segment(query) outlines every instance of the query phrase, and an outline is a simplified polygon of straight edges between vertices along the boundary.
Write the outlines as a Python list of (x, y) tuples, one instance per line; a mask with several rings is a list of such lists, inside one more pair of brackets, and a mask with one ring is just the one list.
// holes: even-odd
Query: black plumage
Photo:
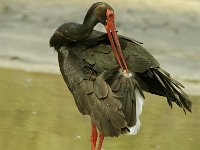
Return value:
[(171, 78), (167, 72), (161, 69), (157, 60), (145, 49), (137, 41), (118, 35), (122, 51), (131, 74), (133, 75), (127, 78), (121, 71), (111, 47), (107, 34), (99, 31), (93, 30), (94, 26), (99, 22), (104, 23), (99, 19), (104, 19), (106, 18), (98, 18), (94, 12), (98, 6), (102, 6), (102, 9), (113, 9), (105, 3), (95, 3), (89, 10), (86, 16), (83, 24), (69, 23), (61, 25), (54, 33), (50, 40), (50, 46), (55, 48), (58, 53), (58, 59), (61, 73), (69, 89), (73, 95), (79, 111), (85, 115), (89, 115), (100, 131), (103, 132), (105, 136), (119, 136), (120, 134), (128, 131), (128, 127), (133, 127), (136, 123), (136, 98), (135, 91), (138, 90), (140, 94), (144, 97), (142, 90), (155, 94), (166, 97), (168, 103), (172, 108), (172, 103), (174, 102), (184, 110), (191, 111), (191, 102), (186, 94), (182, 90), (183, 86), (177, 81)]

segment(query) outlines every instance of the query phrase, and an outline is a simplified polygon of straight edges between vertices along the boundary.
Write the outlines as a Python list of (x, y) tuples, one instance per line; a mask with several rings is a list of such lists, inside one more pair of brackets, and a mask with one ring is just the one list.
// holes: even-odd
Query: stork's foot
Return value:
[(101, 150), (101, 148), (103, 143), (104, 137), (104, 135), (101, 131), (99, 134), (99, 143), (97, 149), (97, 150)]
[(98, 134), (97, 131), (96, 126), (93, 122), (91, 125), (92, 126), (91, 137), (91, 150), (95, 150), (96, 148), (96, 143)]

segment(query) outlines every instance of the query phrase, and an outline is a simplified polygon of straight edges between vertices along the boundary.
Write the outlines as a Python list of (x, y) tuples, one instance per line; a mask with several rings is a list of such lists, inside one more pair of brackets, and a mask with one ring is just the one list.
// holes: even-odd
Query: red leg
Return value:
[(104, 138), (104, 134), (101, 132), (99, 135), (99, 142), (97, 150), (101, 150), (101, 149), (103, 142)]
[(97, 133), (96, 125), (93, 123), (91, 123), (92, 129), (91, 133), (92, 131), (91, 136), (91, 149), (94, 150), (96, 149), (96, 143), (98, 134)]

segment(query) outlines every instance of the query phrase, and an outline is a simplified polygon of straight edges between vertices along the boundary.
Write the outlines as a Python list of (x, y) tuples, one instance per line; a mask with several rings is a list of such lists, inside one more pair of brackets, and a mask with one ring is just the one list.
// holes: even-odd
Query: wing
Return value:
[[(151, 68), (159, 67), (159, 64), (157, 60), (145, 49), (137, 43), (133, 41), (130, 41), (130, 39), (121, 39), (121, 43), (124, 55), (128, 55), (128, 57), (126, 61), (130, 71), (135, 73), (140, 72), (138, 73), (142, 73), (146, 71)], [(124, 36), (123, 38), (125, 38)]]
[[(146, 71), (151, 68), (155, 68), (160, 66), (158, 62), (148, 51), (138, 44), (135, 40), (129, 39), (123, 36), (119, 36), (120, 44), (129, 69), (132, 73), (142, 73)], [(93, 42), (93, 44), (88, 45), (87, 49), (85, 49), (86, 53), (85, 59), (92, 60), (92, 64), (95, 64), (95, 68), (96, 66), (98, 71), (99, 68), (97, 67), (101, 67), (100, 71), (101, 73), (103, 69), (113, 69), (117, 67), (115, 66), (118, 66), (117, 62), (111, 48), (109, 40), (106, 34), (102, 34), (100, 31), (101, 35), (102, 36), (96, 37), (98, 38), (93, 40), (89, 39), (90, 43), (92, 41), (96, 41), (98, 42)]]
[(175, 102), (179, 107), (183, 108), (183, 109), (185, 113), (187, 109), (190, 113), (191, 111), (191, 106), (192, 104), (187, 95), (183, 92), (182, 88), (184, 88), (184, 86), (180, 83), (171, 77), (170, 74), (165, 71), (159, 67), (159, 64), (155, 58), (150, 54), (142, 47), (140, 45), (129, 39), (126, 39), (127, 43), (126, 47), (124, 51), (129, 57), (129, 59), (127, 59), (127, 63), (128, 63), (130, 67), (129, 67), (131, 71), (135, 71), (136, 73), (135, 78), (138, 82), (142, 88), (144, 90), (151, 93), (167, 97), (167, 101), (170, 107), (172, 108), (172, 102)]
[(64, 79), (73, 95), (77, 106), (80, 112), (84, 114), (90, 115), (92, 119), (96, 124), (99, 130), (103, 132), (107, 136), (119, 136), (121, 132), (121, 129), (126, 127), (127, 123), (124, 115), (121, 110), (122, 104), (120, 101), (118, 96), (113, 93), (110, 87), (100, 75), (97, 75), (95, 71), (86, 63), (84, 59), (79, 59), (74, 55), (67, 52), (68, 51), (65, 47), (61, 47), (61, 48), (58, 54), (59, 56), (59, 61), (60, 69)]
[[(162, 96), (167, 97), (168, 104), (172, 107), (172, 102), (175, 102), (179, 107), (183, 108), (184, 111), (187, 110), (191, 112), (191, 102), (186, 94), (182, 91), (183, 86), (177, 81), (172, 78), (167, 72), (160, 68), (158, 61), (146, 50), (136, 42), (130, 39), (126, 39), (126, 37), (121, 37), (120, 40), (121, 46), (130, 72), (135, 73), (134, 79), (134, 83), (138, 83), (142, 89), (148, 92)], [(85, 57), (87, 62), (93, 64), (96, 71), (101, 72), (104, 70), (112, 70), (117, 68), (117, 63), (113, 54), (110, 46), (107, 37), (103, 37), (106, 39), (104, 41), (98, 42), (98, 44), (86, 50), (86, 54)], [(113, 73), (113, 78), (115, 78)], [(109, 79), (112, 80), (112, 78)], [(123, 100), (126, 101), (128, 100)]]

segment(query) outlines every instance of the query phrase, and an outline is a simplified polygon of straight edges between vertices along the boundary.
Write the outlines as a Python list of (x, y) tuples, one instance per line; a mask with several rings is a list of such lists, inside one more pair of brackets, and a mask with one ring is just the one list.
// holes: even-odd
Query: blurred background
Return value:
[[(6, 0), (0, 0), (0, 127), (0, 149), (13, 150), (54, 150), (89, 149), (90, 121), (88, 117), (84, 117), (80, 115), (75, 105), (72, 97), (65, 85), (60, 74), (57, 59), (57, 54), (53, 49), (49, 47), (49, 39), (59, 25), (68, 22), (75, 22), (82, 23), (85, 15), (89, 7), (97, 0)], [(193, 113), (185, 116), (183, 112), (176, 107), (172, 110), (168, 107), (164, 98), (153, 96), (147, 94), (143, 113), (141, 118), (142, 122), (141, 130), (137, 136), (123, 136), (119, 138), (107, 138), (103, 147), (106, 150), (113, 149), (117, 150), (126, 149), (133, 149), (141, 150), (145, 149), (180, 150), (196, 150), (200, 148), (200, 112), (199, 108), (200, 104), (199, 100), (200, 88), (200, 0), (128, 0), (124, 1), (120, 0), (104, 0), (114, 8), (116, 15), (116, 23), (118, 34), (133, 38), (144, 43), (143, 46), (160, 62), (161, 66), (171, 74), (175, 78), (183, 83), (186, 87), (185, 91), (190, 95), (193, 102)], [(98, 25), (95, 29), (100, 30), (105, 32), (103, 25)]]

